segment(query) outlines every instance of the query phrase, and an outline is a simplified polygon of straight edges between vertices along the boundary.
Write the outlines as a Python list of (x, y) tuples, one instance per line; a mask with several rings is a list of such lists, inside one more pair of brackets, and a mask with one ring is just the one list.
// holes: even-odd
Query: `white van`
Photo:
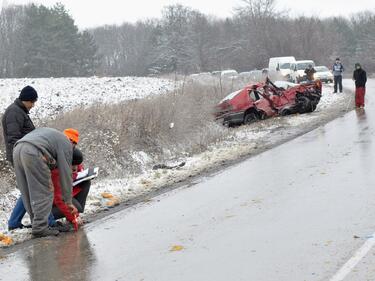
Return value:
[(290, 81), (297, 84), (301, 82), (302, 81), (306, 80), (307, 76), (306, 78), (305, 69), (311, 64), (314, 68), (315, 66), (315, 64), (313, 60), (299, 60), (301, 61), (297, 61), (291, 64), (290, 69), (291, 69), (290, 76)]
[(287, 57), (274, 57), (269, 59), (268, 73), (270, 79), (275, 81), (276, 80), (282, 80), (289, 79), (290, 71), (290, 64), (296, 62), (296, 61), (295, 57), (291, 56)]
[(234, 78), (238, 76), (238, 72), (236, 70), (230, 69), (225, 70), (221, 71), (221, 78)]

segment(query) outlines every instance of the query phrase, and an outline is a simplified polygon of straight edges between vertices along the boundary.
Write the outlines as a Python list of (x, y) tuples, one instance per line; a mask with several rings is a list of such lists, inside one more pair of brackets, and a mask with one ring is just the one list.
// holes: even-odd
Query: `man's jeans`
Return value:
[[(26, 212), (26, 210), (22, 201), (22, 199), (23, 198), (19, 197), (13, 210), (9, 219), (8, 223), (8, 227), (11, 228), (21, 228), (22, 226), (22, 220)], [(52, 213), (51, 213), (48, 218), (48, 224), (49, 226), (53, 226), (56, 223)]]
[(334, 93), (338, 93), (337, 92), (338, 89), (340, 93), (343, 91), (342, 78), (341, 74), (340, 76), (334, 76)]

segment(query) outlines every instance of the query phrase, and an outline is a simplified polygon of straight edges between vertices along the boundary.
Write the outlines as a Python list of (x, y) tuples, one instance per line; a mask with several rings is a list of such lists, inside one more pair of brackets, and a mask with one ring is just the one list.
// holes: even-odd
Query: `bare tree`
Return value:
[(102, 75), (148, 75), (158, 73), (189, 73), (233, 68), (241, 71), (266, 67), (269, 57), (294, 55), (297, 59), (314, 59), (317, 63), (329, 65), (337, 55), (346, 63), (362, 62), (369, 71), (375, 70), (375, 14), (370, 12), (359, 13), (350, 20), (340, 17), (322, 19), (314, 17), (290, 18), (285, 11), (276, 10), (276, 0), (241, 0), (240, 5), (235, 8), (233, 16), (223, 19), (209, 17), (191, 8), (180, 5), (172, 5), (164, 7), (161, 19), (152, 19), (141, 22), (99, 27), (83, 33), (78, 33), (71, 19), (63, 7), (53, 10), (43, 7), (34, 9), (35, 14), (30, 14), (29, 8), (22, 6), (10, 6), (1, 10), (0, 17), (0, 77), (13, 77), (25, 75), (36, 75), (51, 76), (69, 73), (76, 75), (89, 75), (95, 73)]

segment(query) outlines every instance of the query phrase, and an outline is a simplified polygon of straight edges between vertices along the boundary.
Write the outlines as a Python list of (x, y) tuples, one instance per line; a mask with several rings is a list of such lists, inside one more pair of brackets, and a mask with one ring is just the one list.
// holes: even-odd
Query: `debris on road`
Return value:
[(112, 199), (114, 197), (111, 193), (105, 192), (103, 192), (102, 194), (101, 192), (101, 196), (104, 198), (108, 199)]
[(102, 195), (101, 196), (105, 199), (109, 199), (104, 201), (106, 206), (111, 208), (112, 207), (116, 206), (120, 204), (120, 202), (119, 198), (115, 197), (115, 196), (108, 192), (104, 192), (100, 194)]
[(173, 169), (180, 168), (184, 166), (185, 166), (186, 162), (182, 162), (176, 165), (172, 165), (160, 164), (154, 165), (152, 169), (154, 170), (161, 169)]
[(171, 247), (170, 252), (173, 252), (180, 251), (184, 250), (184, 247), (180, 245), (175, 245)]
[(0, 241), (3, 245), (7, 246), (11, 246), (9, 245), (13, 244), (13, 242), (12, 238), (1, 233), (0, 234)]

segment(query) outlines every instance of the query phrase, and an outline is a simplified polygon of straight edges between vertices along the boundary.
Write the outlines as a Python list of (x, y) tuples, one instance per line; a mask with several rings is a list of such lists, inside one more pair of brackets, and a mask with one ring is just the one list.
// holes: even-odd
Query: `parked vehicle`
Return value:
[(289, 81), (293, 82), (298, 84), (299, 83), (307, 80), (307, 77), (305, 73), (305, 69), (311, 64), (314, 68), (315, 66), (315, 64), (313, 60), (301, 60), (293, 63), (291, 63), (290, 68), (291, 72), (290, 73), (290, 77)]
[(296, 61), (295, 57), (291, 56), (287, 57), (274, 57), (269, 59), (268, 72), (268, 74), (271, 80), (281, 80), (288, 79), (291, 71), (290, 64)]
[(273, 83), (268, 79), (263, 83), (259, 83), (251, 84), (240, 90), (232, 93), (223, 99), (216, 105), (215, 112), (215, 116), (217, 120), (222, 120), (223, 124), (230, 126), (237, 124), (249, 124), (258, 120), (280, 115), (287, 115), (297, 113), (301, 113), (313, 112), (316, 108), (320, 100), (322, 85), (319, 80), (310, 83), (300, 84), (297, 85), (289, 82), (282, 81), (282, 83)]
[(229, 70), (225, 70), (221, 71), (221, 78), (234, 78), (238, 76), (238, 72), (237, 71), (232, 69), (227, 69)]
[(332, 72), (325, 66), (315, 66), (314, 68), (316, 71), (315, 75), (314, 73), (314, 78), (326, 83), (333, 83), (333, 79), (334, 80)]
[(212, 76), (220, 78), (221, 74), (221, 71), (213, 71), (211, 72)]

